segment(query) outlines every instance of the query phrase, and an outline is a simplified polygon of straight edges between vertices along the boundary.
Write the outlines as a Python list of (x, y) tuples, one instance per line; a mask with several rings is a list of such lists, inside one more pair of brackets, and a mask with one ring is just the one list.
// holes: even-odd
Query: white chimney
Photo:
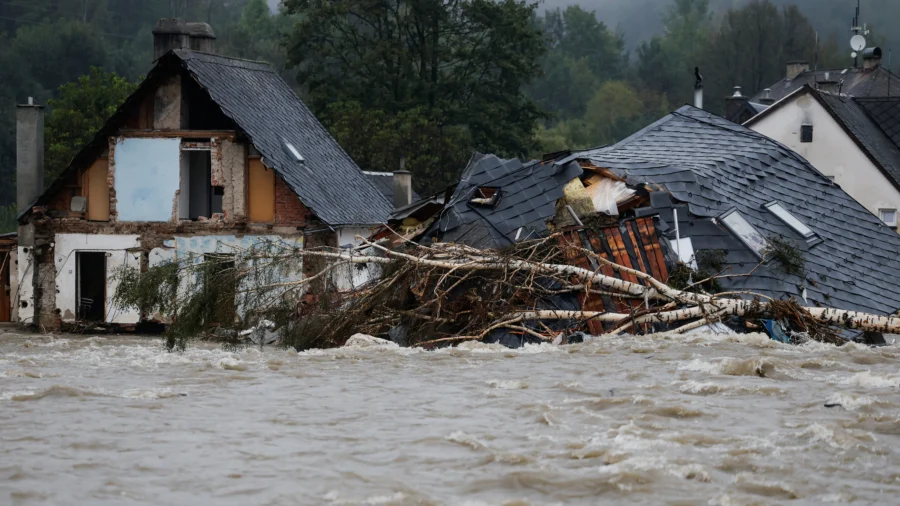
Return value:
[(393, 190), (394, 200), (393, 204), (395, 209), (404, 207), (412, 203), (412, 189), (411, 182), (412, 174), (408, 171), (402, 169), (397, 171), (393, 172)]
[(699, 67), (695, 67), (695, 74), (694, 97), (694, 106), (699, 109), (703, 109), (703, 79), (701, 73), (700, 75)]

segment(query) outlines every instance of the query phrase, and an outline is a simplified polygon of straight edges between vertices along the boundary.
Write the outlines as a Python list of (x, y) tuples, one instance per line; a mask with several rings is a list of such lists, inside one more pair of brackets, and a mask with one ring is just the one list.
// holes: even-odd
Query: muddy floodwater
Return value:
[(568, 347), (544, 345), (512, 350), (478, 343), (435, 352), (379, 347), (357, 347), (300, 353), (275, 348), (228, 351), (211, 344), (194, 344), (185, 353), (167, 353), (159, 340), (134, 337), (58, 337), (0, 334), (0, 504), (317, 505), (383, 505), (707, 504), (711, 505), (790, 504), (900, 504), (900, 346), (871, 349), (854, 343), (840, 348), (816, 343), (797, 347), (775, 343), (761, 335), (600, 338)]

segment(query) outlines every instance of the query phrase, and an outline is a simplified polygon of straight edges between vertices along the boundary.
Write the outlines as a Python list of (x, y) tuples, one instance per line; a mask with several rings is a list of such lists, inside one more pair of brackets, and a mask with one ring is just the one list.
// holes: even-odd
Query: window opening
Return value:
[(801, 125), (801, 143), (813, 143), (813, 125)]
[(213, 214), (222, 212), (222, 199), (225, 188), (211, 185), (211, 151), (205, 150), (183, 151), (182, 155), (188, 157), (188, 190), (189, 199), (188, 204), (189, 212), (188, 219), (195, 220), (201, 217), (210, 218)]
[(815, 233), (806, 225), (784, 208), (780, 203), (772, 201), (764, 206), (783, 222), (802, 236), (802, 237), (807, 239), (815, 236)]
[(76, 252), (77, 318), (85, 321), (100, 322), (105, 321), (106, 291), (107, 278), (106, 273), (106, 252)]
[(475, 191), (470, 199), (470, 203), (483, 206), (495, 206), (499, 200), (500, 194), (500, 189), (495, 187), (478, 187)]
[(767, 248), (767, 242), (760, 232), (751, 224), (735, 209), (733, 209), (720, 217), (720, 221), (739, 239), (752, 251), (762, 259)]
[(887, 226), (897, 227), (897, 209), (879, 209), (879, 217)]

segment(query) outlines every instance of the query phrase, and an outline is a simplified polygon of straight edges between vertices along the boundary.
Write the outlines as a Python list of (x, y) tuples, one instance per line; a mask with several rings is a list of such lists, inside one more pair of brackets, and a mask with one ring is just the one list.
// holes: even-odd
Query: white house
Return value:
[(815, 89), (806, 84), (746, 122), (745, 126), (785, 145), (808, 160), (817, 169), (892, 228), (897, 229), (900, 204), (900, 97), (875, 97), (859, 98)]

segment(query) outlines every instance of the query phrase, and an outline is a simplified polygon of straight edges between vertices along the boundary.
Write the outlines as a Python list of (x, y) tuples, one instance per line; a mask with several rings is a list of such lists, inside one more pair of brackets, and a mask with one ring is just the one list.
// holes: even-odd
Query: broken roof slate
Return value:
[[(478, 248), (500, 248), (516, 243), (516, 236), (522, 228), (519, 241), (529, 236), (545, 236), (549, 231), (545, 223), (556, 214), (556, 201), (563, 197), (563, 188), (568, 182), (582, 174), (582, 169), (577, 163), (571, 162), (561, 166), (552, 161), (545, 162), (533, 161), (524, 164), (517, 159), (504, 160), (492, 155), (475, 154), (469, 162), (453, 195), (440, 217), (424, 236), (428, 237), (439, 236), (441, 241), (463, 243)], [(500, 188), (499, 201), (493, 206), (470, 204), (470, 199), (478, 187)]]
[[(391, 204), (370, 182), (355, 163), (287, 84), (268, 64), (248, 61), (183, 49), (171, 51), (227, 116), (234, 120), (261, 153), (267, 165), (271, 165), (312, 212), (325, 222), (332, 225), (368, 225), (385, 223), (392, 210)], [(301, 163), (289, 153), (286, 143), (292, 144), (304, 159)]]
[[(765, 264), (752, 277), (723, 280), (724, 286), (743, 287), (775, 297), (793, 296), (802, 302), (802, 287), (828, 294), (831, 300), (818, 302), (843, 309), (889, 314), (900, 308), (900, 255), (900, 236), (790, 149), (758, 133), (692, 107), (685, 106), (619, 143), (608, 147), (574, 154), (558, 163), (584, 158), (628, 179), (629, 183), (657, 183), (669, 190), (675, 199), (687, 203), (693, 216), (714, 217), (734, 207), (765, 236), (777, 235), (793, 239), (803, 251), (806, 264), (806, 279), (783, 275), (775, 260)], [(815, 232), (822, 241), (809, 243), (762, 206), (770, 201), (777, 201)], [(695, 250), (718, 248), (721, 242), (703, 243), (708, 233), (704, 228), (696, 237)], [(754, 268), (744, 260), (738, 266), (736, 257), (729, 251), (728, 262), (739, 273)], [(756, 181), (745, 177), (748, 172), (757, 174)], [(761, 171), (750, 159), (762, 163)], [(686, 220), (679, 212), (679, 224)]]

